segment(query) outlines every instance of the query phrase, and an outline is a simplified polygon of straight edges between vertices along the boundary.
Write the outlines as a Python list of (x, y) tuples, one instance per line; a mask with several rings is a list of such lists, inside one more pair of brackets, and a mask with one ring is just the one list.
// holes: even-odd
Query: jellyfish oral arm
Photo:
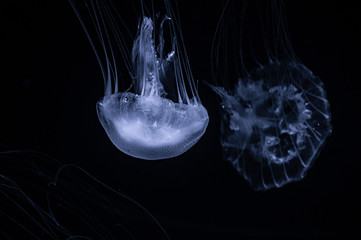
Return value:
[(134, 42), (132, 52), (132, 59), (136, 64), (137, 73), (136, 74), (137, 78), (134, 82), (137, 95), (138, 94), (145, 96), (162, 96), (164, 93), (163, 86), (159, 79), (159, 74), (160, 62), (157, 57), (154, 45), (153, 32), (153, 23), (151, 19), (145, 16), (140, 27), (140, 31), (139, 35)]

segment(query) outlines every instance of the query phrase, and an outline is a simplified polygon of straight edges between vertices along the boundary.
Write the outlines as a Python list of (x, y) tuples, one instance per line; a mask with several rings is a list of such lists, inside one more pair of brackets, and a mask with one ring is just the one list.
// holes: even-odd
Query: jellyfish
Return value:
[[(291, 45), (286, 27), (283, 2), (267, 1), (266, 5), (257, 5), (256, 7), (245, 1), (240, 20), (234, 17), (234, 3), (228, 3), (224, 10), (215, 36), (213, 54), (217, 69), (213, 68), (215, 78), (225, 79), (223, 86), (215, 85), (209, 85), (221, 97), (221, 143), (224, 157), (250, 185), (253, 190), (267, 190), (273, 188), (279, 188), (288, 183), (300, 180), (305, 177), (307, 171), (317, 157), (332, 129), (330, 111), (323, 82), (297, 58)], [(221, 56), (229, 61), (231, 55), (235, 60), (234, 65), (220, 64)], [(240, 35), (232, 35), (229, 29), (240, 29)], [(229, 79), (233, 77), (235, 81), (234, 86)], [(238, 52), (240, 56), (234, 57), (234, 52)]]
[[(142, 12), (137, 34), (133, 40), (131, 52), (128, 50), (125, 38), (129, 29), (112, 2), (105, 0), (92, 0), (86, 1), (87, 14), (89, 15), (96, 33), (100, 50), (98, 50), (80, 13), (73, 0), (69, 0), (73, 7), (86, 33), (95, 52), (103, 75), (105, 87), (104, 96), (97, 102), (96, 107), (99, 120), (110, 140), (120, 151), (136, 158), (148, 160), (155, 160), (175, 157), (185, 152), (197, 143), (204, 133), (209, 121), (207, 110), (202, 105), (191, 70), (182, 38), (180, 24), (169, 1), (164, 0), (165, 14), (163, 18), (150, 12), (144, 2), (140, 0)], [(119, 58), (123, 60), (129, 74), (129, 83), (127, 91), (120, 91), (118, 87), (120, 81), (125, 82), (125, 77), (121, 74), (118, 66)], [(168, 36), (165, 32), (165, 25), (169, 26), (167, 30)], [(170, 39), (167, 43), (165, 35)], [(158, 11), (153, 8), (151, 12)], [(152, 4), (152, 7), (160, 5)]]

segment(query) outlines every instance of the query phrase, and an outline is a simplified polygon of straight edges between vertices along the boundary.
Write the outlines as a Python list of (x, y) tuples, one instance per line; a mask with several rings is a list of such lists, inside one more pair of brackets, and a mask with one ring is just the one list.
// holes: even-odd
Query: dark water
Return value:
[[(15, 182), (45, 213), (39, 214), (23, 195), (8, 186), (15, 186), (7, 180), (2, 179), (0, 202), (0, 235), (2, 239), (67, 239), (69, 231), (96, 239), (159, 239), (166, 238), (159, 227), (149, 215), (119, 193), (131, 197), (152, 213), (172, 239), (264, 239), (268, 238), (303, 239), (344, 239), (359, 236), (356, 217), (361, 215), (357, 197), (360, 166), (359, 139), (361, 118), (360, 114), (359, 77), (360, 8), (351, 2), (334, 3), (307, 1), (286, 2), (288, 28), (295, 51), (304, 64), (323, 80), (331, 108), (333, 132), (305, 179), (268, 192), (253, 192), (227, 161), (223, 160), (220, 144), (218, 100), (214, 92), (201, 82), (211, 78), (210, 63), (212, 39), (223, 4), (188, 1), (179, 6), (184, 38), (195, 79), (200, 80), (200, 95), (210, 117), (208, 129), (202, 139), (190, 150), (177, 158), (159, 161), (147, 161), (135, 159), (122, 153), (111, 144), (97, 118), (95, 104), (103, 95), (103, 84), (96, 60), (83, 31), (67, 1), (56, 2), (33, 0), (7, 3), (1, 7), (3, 37), (1, 48), (3, 58), (0, 94), (1, 111), (0, 143), (3, 151), (25, 149), (50, 155), (54, 158), (34, 156), (28, 153), (0, 155), (0, 174)], [(47, 184), (55, 179), (58, 168), (67, 162), (80, 168), (66, 168), (56, 189), (48, 188)], [(49, 202), (57, 220), (66, 230), (57, 227), (53, 218), (45, 214), (49, 212)], [(54, 230), (54, 234), (49, 234), (36, 223)], [(29, 213), (26, 218), (15, 202)], [(114, 193), (109, 188), (119, 191)]]

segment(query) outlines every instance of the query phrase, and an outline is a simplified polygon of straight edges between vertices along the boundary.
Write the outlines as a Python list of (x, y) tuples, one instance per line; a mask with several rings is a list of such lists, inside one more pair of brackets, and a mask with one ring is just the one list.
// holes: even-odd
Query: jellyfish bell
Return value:
[(200, 104), (179, 104), (158, 96), (143, 96), (127, 92), (105, 97), (97, 103), (97, 110), (99, 118), (104, 128), (114, 145), (120, 150), (132, 156), (149, 160), (169, 158), (177, 156), (185, 152), (197, 142), (204, 133), (208, 120), (206, 111)]
[[(250, 184), (254, 190), (267, 190), (271, 188), (280, 187), (288, 183), (302, 179), (319, 153), (332, 129), (330, 111), (323, 82), (296, 57), (288, 39), (283, 12), (283, 5), (271, 0), (270, 6), (260, 9), (263, 16), (270, 16), (270, 19), (263, 19), (262, 23), (271, 23), (267, 29), (261, 29), (259, 38), (263, 37), (262, 46), (266, 56), (264, 61), (255, 60), (255, 56), (261, 52), (259, 49), (248, 49), (250, 58), (246, 58), (247, 54), (244, 46), (255, 46), (255, 39), (250, 40), (250, 36), (258, 36), (253, 33), (248, 35), (244, 29), (246, 24), (250, 27), (247, 11), (253, 12), (249, 5), (244, 7), (239, 28), (241, 30), (241, 39), (239, 49), (240, 54), (233, 76), (227, 65), (228, 73), (221, 75), (226, 82), (223, 86), (210, 86), (222, 99), (221, 140), (224, 156)], [(252, 58), (257, 64), (248, 72), (247, 61), (252, 63)], [(232, 86), (228, 81), (227, 77), (235, 77), (236, 83)], [(219, 38), (220, 43), (215, 48), (217, 53), (217, 48), (225, 38)], [(264, 9), (271, 10), (271, 13), (265, 14)], [(243, 41), (248, 41), (246, 45)]]
[[(131, 50), (131, 63), (124, 57), (125, 62), (129, 70), (134, 92), (129, 90), (122, 92), (118, 91), (118, 75), (114, 46), (105, 45), (115, 39), (122, 55), (126, 55), (126, 47), (118, 26), (112, 16), (111, 11), (105, 1), (98, 1), (97, 5), (90, 1), (91, 15), (97, 23), (96, 30), (100, 39), (103, 56), (103, 63), (98, 52), (95, 48), (92, 40), (88, 35), (100, 63), (105, 82), (105, 95), (97, 104), (97, 114), (102, 125), (111, 141), (119, 150), (133, 157), (149, 160), (165, 159), (178, 156), (194, 146), (205, 132), (209, 120), (206, 109), (202, 106), (190, 68), (182, 39), (179, 22), (174, 18), (170, 3), (164, 0), (167, 10), (167, 14), (160, 23), (157, 30), (152, 18), (143, 15)], [(163, 28), (168, 22), (171, 47), (169, 53), (165, 54), (165, 42)], [(156, 36), (159, 43), (156, 48)], [(81, 22), (80, 14), (77, 14)]]

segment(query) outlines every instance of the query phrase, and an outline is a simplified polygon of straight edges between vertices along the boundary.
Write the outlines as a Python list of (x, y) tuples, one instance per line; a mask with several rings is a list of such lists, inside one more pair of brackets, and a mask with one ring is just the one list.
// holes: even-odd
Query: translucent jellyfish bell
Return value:
[[(155, 46), (155, 24), (151, 18), (143, 16), (131, 52), (131, 64), (126, 62), (131, 75), (134, 91), (118, 92), (118, 83), (117, 66), (115, 60), (114, 46), (105, 44), (114, 41), (119, 47), (120, 54), (126, 54), (123, 38), (116, 22), (109, 13), (114, 10), (109, 8), (102, 0), (100, 5), (90, 5), (93, 19), (97, 19), (100, 23), (96, 28), (100, 41), (105, 63), (101, 65), (105, 81), (105, 95), (97, 104), (97, 111), (99, 119), (109, 138), (116, 147), (123, 152), (133, 157), (150, 160), (163, 159), (178, 156), (192, 147), (201, 137), (204, 133), (209, 121), (207, 111), (202, 105), (192, 76), (185, 49), (179, 40), (182, 36), (180, 30), (175, 27), (180, 25), (172, 15), (170, 3), (165, 1), (167, 13), (159, 25), (158, 36), (158, 47)], [(171, 49), (168, 55), (164, 53), (165, 41), (163, 35), (163, 25), (168, 22), (171, 41)], [(101, 61), (98, 52), (94, 49), (97, 54), (98, 60)]]
[[(225, 157), (250, 184), (254, 190), (265, 190), (283, 185), (303, 178), (320, 151), (321, 147), (331, 132), (330, 115), (329, 105), (322, 81), (298, 60), (290, 46), (282, 13), (283, 7), (271, 1), (270, 6), (257, 10), (271, 9), (272, 13), (267, 15), (262, 11), (262, 16), (269, 16), (272, 18), (263, 20), (270, 24), (268, 29), (261, 31), (268, 61), (264, 65), (256, 61), (258, 65), (248, 72), (246, 68), (246, 53), (240, 45), (240, 66), (235, 68), (241, 75), (232, 90), (227, 82), (224, 87), (210, 86), (222, 98), (221, 143)], [(221, 35), (226, 34), (222, 28), (216, 36), (220, 42), (215, 47), (217, 55), (223, 39)], [(242, 39), (249, 37), (243, 29), (246, 17), (244, 12), (240, 26)], [(233, 76), (228, 67), (227, 74), (217, 76), (229, 77)], [(255, 49), (250, 49), (250, 55), (254, 58), (257, 53)], [(255, 43), (253, 38), (252, 43), (245, 46), (251, 46)], [(219, 55), (215, 58), (218, 62)], [(271, 33), (269, 37), (266, 33)]]

